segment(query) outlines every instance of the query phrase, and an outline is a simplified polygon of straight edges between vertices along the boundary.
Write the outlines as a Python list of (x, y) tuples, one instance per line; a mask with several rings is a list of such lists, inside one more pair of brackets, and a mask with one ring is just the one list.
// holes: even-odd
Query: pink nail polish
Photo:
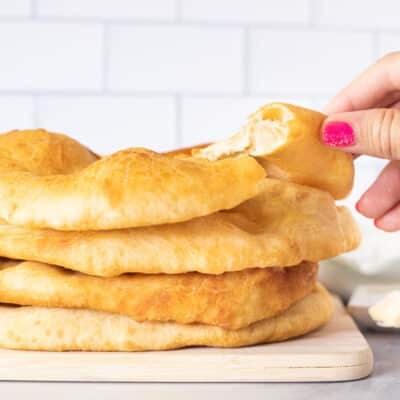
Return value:
[(322, 141), (326, 144), (333, 147), (345, 147), (353, 145), (355, 141), (355, 137), (353, 129), (350, 124), (344, 122), (336, 121), (326, 123), (323, 129), (322, 136)]

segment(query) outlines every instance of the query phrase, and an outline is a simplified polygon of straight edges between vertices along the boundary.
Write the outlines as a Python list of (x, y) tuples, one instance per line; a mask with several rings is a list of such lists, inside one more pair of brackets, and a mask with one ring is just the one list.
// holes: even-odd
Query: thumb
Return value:
[(371, 109), (371, 110), (348, 112), (335, 114), (330, 115), (323, 123), (321, 136), (322, 142), (331, 147), (339, 148), (344, 151), (350, 152), (356, 154), (364, 154), (387, 159), (396, 160), (400, 160), (400, 110), (394, 109)]

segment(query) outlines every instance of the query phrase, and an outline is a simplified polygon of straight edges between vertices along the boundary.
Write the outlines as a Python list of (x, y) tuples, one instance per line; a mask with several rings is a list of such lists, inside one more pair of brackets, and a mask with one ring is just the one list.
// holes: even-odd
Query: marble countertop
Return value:
[(291, 399), (324, 400), (343, 399), (350, 400), (361, 399), (365, 400), (381, 398), (385, 400), (396, 399), (400, 398), (400, 334), (390, 333), (366, 332), (365, 335), (372, 348), (375, 360), (373, 373), (370, 377), (358, 381), (334, 383), (213, 383), (75, 383), (49, 382), (0, 382), (0, 398), (18, 400), (28, 398), (32, 399), (51, 400), (73, 399), (78, 400), (129, 398), (152, 400), (166, 399), (177, 400), (182, 399), (199, 400), (226, 399), (232, 400), (255, 399), (277, 399), (282, 400)]

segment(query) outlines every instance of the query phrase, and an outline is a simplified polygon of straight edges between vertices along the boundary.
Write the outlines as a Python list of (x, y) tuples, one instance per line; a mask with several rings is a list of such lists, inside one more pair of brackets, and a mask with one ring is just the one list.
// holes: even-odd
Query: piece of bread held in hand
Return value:
[(320, 128), (326, 116), (321, 113), (292, 105), (281, 103), (272, 103), (262, 107), (250, 116), (247, 123), (240, 132), (228, 139), (193, 151), (195, 156), (214, 161), (237, 155), (247, 154), (256, 157), (266, 170), (269, 177), (287, 180), (321, 189), (331, 193), (335, 199), (344, 198), (352, 190), (354, 171), (352, 155), (324, 146), (320, 140)]

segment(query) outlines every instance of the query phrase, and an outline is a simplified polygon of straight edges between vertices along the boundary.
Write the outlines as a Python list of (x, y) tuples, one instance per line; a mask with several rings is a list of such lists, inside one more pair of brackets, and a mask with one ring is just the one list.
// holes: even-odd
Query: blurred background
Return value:
[[(226, 137), (239, 129), (248, 114), (264, 103), (274, 100), (291, 102), (321, 110), (328, 99), (382, 54), (400, 49), (400, 2), (395, 0), (82, 0), (0, 0), (0, 132), (17, 128), (40, 127), (69, 134), (100, 153), (109, 153), (127, 146), (145, 146), (159, 151)], [(369, 223), (360, 219), (364, 230), (369, 232), (356, 263), (365, 273), (377, 274), (389, 254), (395, 251), (399, 235), (380, 235)], [(357, 162), (356, 188), (347, 203), (351, 205), (377, 174), (383, 164), (380, 160), (361, 157)], [(346, 262), (353, 263), (355, 257), (349, 256)]]

